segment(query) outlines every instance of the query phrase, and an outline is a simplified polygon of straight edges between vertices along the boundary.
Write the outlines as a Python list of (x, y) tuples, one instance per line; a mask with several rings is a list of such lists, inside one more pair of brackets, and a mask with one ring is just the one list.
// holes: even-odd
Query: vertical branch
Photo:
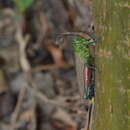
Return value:
[(24, 88), (21, 89), (19, 95), (17, 103), (14, 111), (12, 115), (11, 122), (11, 130), (15, 130), (16, 125), (18, 116), (19, 116), (20, 108), (21, 108), (24, 97), (26, 90), (25, 86)]
[[(25, 74), (26, 78), (27, 78), (27, 82), (31, 82), (33, 80), (29, 77), (31, 77), (31, 72), (30, 74), (31, 67), (28, 60), (27, 59), (26, 54), (26, 50), (25, 52), (29, 38), (28, 34), (25, 38), (24, 38), (22, 34), (22, 29), (20, 25), (19, 26), (17, 22), (17, 26), (16, 39), (19, 46), (19, 61), (22, 69)], [(16, 125), (17, 123), (17, 119), (19, 115), (20, 109), (22, 105), (23, 100), (25, 96), (25, 94), (27, 90), (27, 88), (25, 87), (21, 89), (20, 92), (18, 99), (17, 104), (12, 116), (11, 122), (12, 128), (10, 129), (15, 130)], [(37, 129), (36, 128), (36, 123), (34, 118), (35, 114), (33, 114), (33, 126), (34, 124), (33, 128), (34, 128), (33, 130)], [(33, 110), (34, 109), (35, 109), (35, 103), (34, 103), (33, 107), (34, 106)], [(35, 110), (34, 111), (33, 113), (35, 113)]]

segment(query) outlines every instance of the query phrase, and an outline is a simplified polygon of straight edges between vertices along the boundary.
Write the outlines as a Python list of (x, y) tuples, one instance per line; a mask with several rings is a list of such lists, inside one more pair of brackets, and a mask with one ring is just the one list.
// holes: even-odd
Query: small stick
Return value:
[(90, 121), (89, 130), (92, 130), (93, 118), (94, 106), (94, 102), (92, 102), (92, 106), (91, 111)]
[(89, 105), (87, 116), (86, 122), (87, 120), (84, 130), (91, 130), (92, 128), (92, 120), (94, 107), (94, 101), (91, 101)]
[[(26, 59), (25, 51), (28, 41), (28, 37), (24, 38), (22, 35), (22, 31), (21, 26), (18, 25), (18, 22), (16, 26), (17, 28), (16, 39), (19, 45), (19, 53), (20, 61), (19, 59), (21, 67), (23, 70), (23, 72), (27, 72), (30, 68), (30, 67)], [(11, 130), (15, 130), (16, 125), (18, 116), (19, 116), (19, 113), (21, 108), (25, 93), (27, 89), (26, 87), (25, 87), (21, 89), (19, 94), (18, 101), (17, 103), (11, 119), (11, 126), (12, 124)]]
[(24, 97), (26, 91), (26, 87), (25, 87), (21, 89), (18, 99), (18, 102), (12, 115), (11, 122), (11, 126), (12, 124), (11, 129), (11, 130), (15, 130), (17, 119), (19, 115), (20, 109), (21, 108)]

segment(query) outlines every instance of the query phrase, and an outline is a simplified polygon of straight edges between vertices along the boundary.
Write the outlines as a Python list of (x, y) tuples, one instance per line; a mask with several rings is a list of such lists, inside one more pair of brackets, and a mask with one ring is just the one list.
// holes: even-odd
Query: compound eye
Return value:
[(89, 26), (88, 24), (88, 31), (91, 33), (95, 31), (95, 28), (93, 23), (92, 22)]
[(93, 22), (92, 24), (91, 22), (90, 27), (91, 30), (95, 30)]
[(95, 28), (93, 24), (92, 26), (92, 30), (95, 31)]

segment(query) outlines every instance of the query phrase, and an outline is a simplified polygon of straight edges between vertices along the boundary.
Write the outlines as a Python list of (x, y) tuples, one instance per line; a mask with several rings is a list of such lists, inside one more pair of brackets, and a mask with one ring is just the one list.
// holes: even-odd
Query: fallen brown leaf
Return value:
[(57, 66), (61, 67), (65, 65), (65, 60), (64, 62), (63, 54), (61, 49), (56, 47), (52, 44), (51, 45), (51, 41), (48, 45), (47, 43), (47, 48), (51, 54), (54, 60), (54, 61)]
[(62, 123), (59, 121), (54, 121), (53, 123), (53, 127), (57, 130), (77, 130), (76, 126), (68, 125), (66, 125)]

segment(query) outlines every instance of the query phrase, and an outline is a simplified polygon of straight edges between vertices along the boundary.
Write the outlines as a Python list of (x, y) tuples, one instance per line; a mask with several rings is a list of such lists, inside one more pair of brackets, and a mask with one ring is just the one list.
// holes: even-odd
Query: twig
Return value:
[(92, 124), (93, 118), (91, 117), (93, 117), (94, 103), (95, 102), (90, 102), (88, 111), (87, 116), (85, 127), (83, 130), (92, 130)]
[[(22, 30), (18, 24), (17, 26), (16, 39), (19, 45), (19, 51), (20, 63), (21, 67), (23, 70), (23, 72), (28, 72), (29, 69), (30, 71), (30, 67), (26, 58), (26, 54), (25, 51), (28, 41), (29, 37), (28, 36), (24, 39), (22, 35)], [(11, 124), (12, 126), (11, 130), (15, 130), (16, 125), (18, 116), (19, 116), (20, 109), (22, 105), (23, 100), (25, 96), (25, 93), (27, 89), (26, 87), (25, 87), (21, 89), (19, 95), (16, 107), (13, 113), (11, 120)]]
[[(35, 112), (36, 108), (36, 102), (34, 97), (33, 100), (33, 104), (32, 109), (33, 107), (32, 114), (31, 124), (32, 124), (31, 130), (36, 130), (37, 126), (36, 115), (36, 110)], [(33, 97), (33, 94), (32, 95)]]
[(73, 64), (65, 64), (61, 66), (54, 64), (49, 65), (51, 64), (47, 65), (43, 65), (32, 68), (31, 67), (31, 72), (34, 72), (46, 70), (51, 70), (61, 68), (68, 68), (73, 66)]
[(18, 102), (12, 116), (11, 121), (11, 126), (12, 126), (11, 130), (15, 130), (17, 119), (19, 115), (20, 110), (24, 97), (26, 91), (26, 87), (22, 88), (19, 94), (18, 101), (16, 102)]
[(54, 105), (62, 107), (66, 107), (68, 104), (64, 102), (60, 103), (62, 102), (58, 102), (54, 100), (49, 99), (42, 93), (38, 91), (33, 88), (30, 88), (30, 91), (32, 91), (33, 95), (37, 98), (44, 102), (45, 103), (53, 104)]
[(26, 35), (25, 39), (22, 35), (21, 29), (18, 27), (16, 35), (16, 39), (19, 45), (19, 51), (20, 63), (22, 70), (23, 68), (23, 72), (25, 72), (25, 73), (29, 71), (31, 68), (31, 67), (26, 57), (26, 53), (25, 50), (29, 39), (29, 35)]

